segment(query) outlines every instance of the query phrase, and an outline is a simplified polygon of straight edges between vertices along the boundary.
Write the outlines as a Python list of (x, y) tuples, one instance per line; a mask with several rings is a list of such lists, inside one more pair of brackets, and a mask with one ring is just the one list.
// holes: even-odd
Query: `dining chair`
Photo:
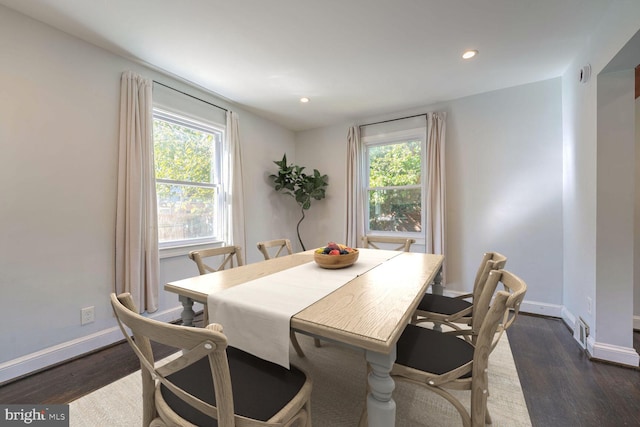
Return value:
[[(273, 257), (277, 257), (281, 255), (289, 254), (289, 255), (293, 253), (292, 245), (289, 239), (272, 239), (274, 240), (262, 241), (257, 243), (257, 247), (264, 257), (265, 260), (269, 260)], [(276, 249), (270, 249), (272, 248), (278, 248)]]
[[(207, 425), (223, 427), (286, 426), (292, 425), (311, 426), (310, 405), (312, 382), (306, 372), (293, 365), (288, 369), (229, 346), (221, 325), (211, 324), (204, 328), (191, 328), (158, 321), (141, 316), (138, 312), (130, 295), (126, 293), (118, 295), (111, 294), (111, 304), (122, 332), (140, 361), (142, 376), (143, 426), (166, 426)], [(176, 348), (176, 358), (165, 363), (156, 361), (153, 353), (152, 342)], [(133, 339), (128, 335), (125, 325), (132, 331)]]
[(388, 236), (383, 236), (365, 235), (362, 239), (364, 248), (383, 249), (386, 248), (380, 244), (389, 244), (398, 245), (389, 250), (395, 250), (409, 252), (411, 245), (415, 243), (415, 239), (411, 238), (396, 237)]
[[(222, 270), (236, 266), (243, 266), (243, 261), (241, 253), (241, 248), (238, 246), (222, 246), (224, 247), (206, 249), (189, 252), (188, 256), (195, 262), (201, 275)], [(204, 258), (209, 260), (205, 263)], [(212, 266), (217, 264), (217, 267)]]
[(493, 270), (504, 269), (508, 258), (497, 252), (488, 252), (483, 254), (482, 260), (477, 270), (472, 291), (471, 293), (455, 296), (450, 296), (438, 295), (431, 293), (426, 293), (422, 298), (415, 312), (411, 323), (416, 324), (427, 322), (432, 322), (439, 331), (442, 325), (446, 325), (457, 331), (468, 330), (471, 325), (471, 321), (474, 314), (475, 304), (482, 292), (489, 274)]
[[(489, 356), (494, 346), (493, 342), (500, 324), (511, 313), (517, 313), (527, 290), (527, 284), (513, 273), (503, 270), (495, 270), (490, 272), (484, 289), (477, 303), (488, 308), (475, 314), (472, 321), (478, 325), (478, 334), (474, 343), (427, 328), (411, 324), (406, 327), (397, 344), (397, 354), (396, 361), (391, 371), (391, 376), (397, 381), (402, 381), (423, 387), (440, 395), (452, 404), (461, 416), (463, 427), (491, 425), (491, 419), (487, 406), (487, 399), (489, 395), (488, 373), (489, 367)], [(448, 390), (471, 390), (470, 411), (466, 409), (462, 402)], [(366, 419), (366, 413), (362, 413), (361, 426)], [(500, 281), (504, 289), (495, 291)]]

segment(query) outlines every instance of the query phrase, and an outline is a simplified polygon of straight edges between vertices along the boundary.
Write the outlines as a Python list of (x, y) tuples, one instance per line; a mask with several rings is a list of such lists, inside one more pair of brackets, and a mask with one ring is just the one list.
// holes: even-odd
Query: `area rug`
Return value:
[[(324, 341), (321, 348), (315, 348), (311, 338), (299, 335), (299, 341), (307, 357), (301, 360), (292, 349), (291, 362), (307, 369), (313, 379), (312, 406), (312, 422), (315, 427), (352, 427), (357, 426), (365, 402), (366, 368), (364, 354), (360, 351)], [(142, 420), (140, 371), (128, 376), (70, 403), (70, 427), (126, 427), (141, 426)], [(506, 333), (490, 357), (489, 382), (490, 396), (488, 402), (488, 407), (492, 417), (494, 427), (517, 427), (532, 426), (528, 413)], [(445, 400), (436, 394), (407, 383), (398, 383), (393, 395), (396, 405), (396, 427), (453, 426), (462, 426), (458, 412)], [(457, 395), (469, 407), (470, 393), (461, 391)]]

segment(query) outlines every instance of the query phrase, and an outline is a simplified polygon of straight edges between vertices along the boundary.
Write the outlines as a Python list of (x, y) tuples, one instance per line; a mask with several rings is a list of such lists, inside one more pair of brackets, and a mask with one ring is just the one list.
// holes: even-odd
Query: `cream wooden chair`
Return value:
[[(222, 270), (236, 266), (243, 266), (243, 261), (240, 246), (225, 246), (223, 247), (199, 250), (189, 252), (188, 256), (195, 262), (201, 275)], [(218, 266), (214, 268), (210, 263), (216, 261), (218, 262), (213, 264)], [(204, 258), (210, 259), (205, 263)]]
[[(292, 365), (290, 370), (229, 346), (220, 325), (212, 324), (204, 328), (185, 327), (157, 321), (139, 315), (129, 293), (117, 296), (111, 293), (111, 302), (118, 322), (124, 335), (140, 360), (142, 374), (143, 426), (193, 426), (246, 427), (269, 426), (311, 426), (310, 403), (312, 384), (310, 379), (304, 371)], [(155, 342), (176, 348), (176, 352), (181, 351), (180, 356), (174, 360), (159, 366), (154, 358), (151, 342)], [(133, 340), (127, 332), (125, 326), (133, 332)]]
[[(263, 254), (265, 260), (269, 260), (273, 257), (277, 257), (281, 255), (289, 254), (293, 254), (293, 251), (291, 243), (289, 239), (275, 239), (273, 240), (257, 242), (257, 246), (258, 250)], [(276, 248), (278, 249), (271, 249)]]
[[(474, 315), (473, 320), (479, 332), (474, 343), (430, 329), (414, 325), (408, 325), (397, 343), (397, 358), (391, 372), (392, 377), (397, 381), (403, 381), (423, 387), (438, 394), (450, 402), (460, 414), (463, 426), (485, 426), (485, 422), (491, 425), (491, 418), (487, 408), (487, 399), (489, 395), (488, 372), (488, 360), (501, 322), (512, 313), (517, 313), (527, 290), (526, 283), (513, 274), (504, 270), (496, 270), (490, 272), (484, 289), (477, 303), (482, 307), (486, 306), (487, 310), (480, 310)], [(470, 406), (472, 411), (468, 412), (462, 402), (448, 390), (471, 390)], [(504, 290), (495, 291), (499, 281), (503, 284)], [(361, 426), (366, 418), (366, 414), (361, 420)], [(492, 305), (489, 304), (495, 293)]]
[(389, 244), (398, 245), (396, 248), (395, 246), (390, 250), (395, 250), (409, 252), (411, 245), (415, 243), (415, 239), (409, 238), (396, 237), (388, 236), (379, 236), (367, 235), (362, 238), (364, 248), (368, 248), (381, 249), (380, 244)]
[[(446, 325), (457, 331), (462, 331), (469, 330), (472, 323), (475, 307), (474, 301), (477, 301), (482, 292), (489, 274), (493, 270), (504, 269), (508, 258), (497, 252), (488, 252), (484, 254), (475, 276), (474, 284), (472, 292), (465, 294), (452, 297), (441, 295), (437, 295), (430, 293), (424, 295), (413, 317), (412, 323), (417, 324), (427, 322), (432, 322), (437, 326)], [(468, 339), (474, 336), (469, 334)]]

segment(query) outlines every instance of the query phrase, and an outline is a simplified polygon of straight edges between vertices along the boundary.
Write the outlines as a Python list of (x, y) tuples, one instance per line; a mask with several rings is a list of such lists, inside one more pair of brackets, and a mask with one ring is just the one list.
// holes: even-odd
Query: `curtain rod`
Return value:
[(223, 110), (226, 112), (229, 110), (212, 103), (182, 91), (172, 87), (160, 82), (153, 80), (153, 83), (160, 85), (180, 93), (184, 95), (195, 99), (204, 103)]
[(428, 114), (426, 113), (422, 113), (424, 114), (419, 114), (410, 116), (393, 119), (386, 120), (377, 122), (359, 125), (359, 127), (367, 126), (385, 123), (401, 120), (418, 117), (423, 116), (427, 116)]

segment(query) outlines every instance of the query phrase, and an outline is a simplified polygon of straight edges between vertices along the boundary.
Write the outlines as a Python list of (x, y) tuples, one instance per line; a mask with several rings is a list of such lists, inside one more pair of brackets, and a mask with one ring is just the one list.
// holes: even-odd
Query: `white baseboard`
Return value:
[[(0, 364), (0, 384), (87, 353), (112, 344), (124, 339), (118, 325), (110, 328), (85, 336), (50, 347)], [(148, 317), (161, 321), (169, 322), (180, 318), (181, 306), (161, 313), (155, 313)]]
[[(520, 308), (521, 312), (545, 316), (563, 318), (562, 314), (564, 307), (560, 305), (551, 304), (532, 301), (528, 301), (525, 299), (522, 304)], [(449, 296), (456, 296), (461, 295), (466, 292), (463, 292), (453, 290), (449, 290), (445, 288), (444, 295)]]
[(520, 310), (523, 312), (545, 316), (561, 318), (564, 306), (551, 304), (525, 300), (522, 304)]
[(570, 330), (574, 331), (574, 336), (575, 334), (576, 324), (577, 320), (575, 316), (568, 310), (563, 305), (561, 313), (561, 316), (560, 316), (566, 325), (568, 326)]
[[(593, 335), (587, 336), (586, 349), (590, 357), (595, 359), (634, 367), (638, 367), (640, 363), (640, 356), (633, 347), (630, 348), (603, 343), (596, 342)], [(562, 318), (565, 323), (573, 332), (574, 339), (579, 342), (579, 334), (577, 330), (579, 328), (576, 316), (564, 307), (562, 308)], [(634, 329), (638, 318), (634, 317)]]
[(591, 341), (591, 336), (588, 342), (588, 350), (593, 358), (634, 367), (638, 367), (640, 363), (640, 355), (636, 352), (634, 348), (629, 348)]

